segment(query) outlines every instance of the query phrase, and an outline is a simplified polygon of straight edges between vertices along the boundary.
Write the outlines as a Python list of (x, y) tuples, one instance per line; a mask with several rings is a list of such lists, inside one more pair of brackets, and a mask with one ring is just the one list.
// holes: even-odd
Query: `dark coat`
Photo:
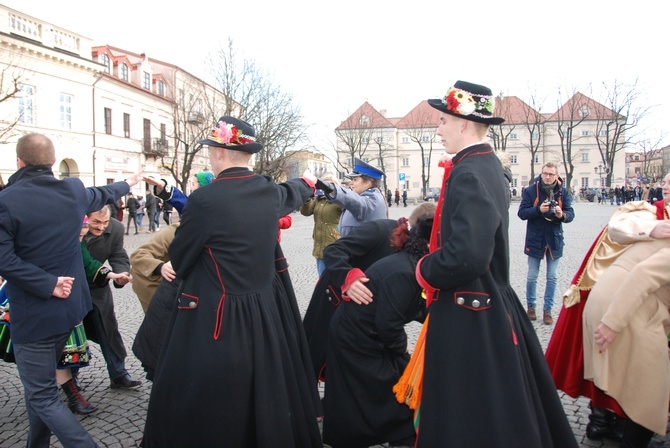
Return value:
[[(112, 217), (109, 225), (102, 235), (97, 237), (89, 233), (84, 238), (84, 242), (93, 257), (102, 263), (108, 261), (113, 273), (130, 272), (130, 264), (128, 255), (123, 246), (124, 225)], [(99, 313), (103, 323), (103, 330), (112, 348), (120, 359), (124, 360), (127, 354), (123, 340), (119, 332), (117, 319), (115, 315), (113, 295), (109, 284), (102, 287), (94, 283), (89, 283), (93, 306), (91, 313)], [(102, 333), (93, 323), (90, 314), (84, 321), (85, 328), (88, 338), (99, 343)], [(119, 287), (112, 280), (111, 284), (117, 289)]]
[(503, 174), (501, 163), (487, 143), (465, 148), (453, 157), (453, 169), (443, 188), (444, 199), (439, 227), (441, 235), (437, 250), (421, 260), (418, 269), (420, 284), (438, 291), (429, 309), (430, 319), (426, 334), (423, 385), (418, 442), (418, 448), (451, 446), (464, 447), (577, 447), (576, 442), (551, 377), (536, 333), (509, 281), (509, 247), (508, 236), (509, 206), (508, 183)]
[(218, 446), (261, 447), (307, 447), (322, 446), (317, 420), (320, 410), (318, 391), (309, 367), (309, 356), (297, 306), (288, 275), (277, 276), (277, 258), (283, 259), (277, 240), (279, 218), (297, 210), (315, 190), (302, 180), (296, 178), (281, 185), (243, 168), (231, 168), (220, 173), (212, 183), (198, 189), (190, 195), (174, 239), (168, 251), (178, 277), (182, 278), (181, 290), (168, 328), (150, 397), (144, 436), (144, 447)]
[(137, 199), (133, 196), (131, 196), (127, 199), (125, 208), (131, 216), (136, 216), (137, 211), (139, 207), (139, 203)]
[(332, 316), (342, 299), (341, 287), (345, 282), (346, 276), (352, 268), (358, 268), (364, 271), (375, 262), (397, 251), (390, 244), (391, 234), (398, 225), (398, 221), (390, 219), (380, 219), (367, 222), (358, 227), (354, 228), (350, 234), (327, 246), (324, 250), (323, 260), (326, 268), (316, 285), (304, 317), (303, 322), (308, 342), (315, 375), (321, 380), (325, 379), (324, 365), (325, 367), (328, 329)]
[(415, 280), (415, 265), (405, 251), (384, 257), (364, 272), (370, 280), (367, 284), (376, 299), (368, 305), (361, 306), (352, 302), (345, 302), (336, 309), (329, 328), (327, 359), (328, 378), (325, 384), (323, 434), (324, 442), (334, 448), (361, 447), (396, 441), (414, 436), (413, 411), (403, 403), (398, 403), (392, 388), (399, 380), (409, 360), (407, 336), (403, 326), (415, 319), (425, 307), (425, 301), (421, 296), (422, 289)]
[(552, 199), (558, 202), (564, 214), (562, 219), (558, 219), (555, 215), (549, 212), (543, 214), (540, 210), (540, 205), (548, 199), (547, 195), (543, 188), (541, 179), (537, 176), (535, 183), (524, 189), (521, 202), (518, 211), (518, 217), (527, 222), (526, 236), (524, 250), (526, 255), (536, 258), (543, 258), (547, 255), (554, 259), (560, 258), (563, 252), (564, 238), (562, 223), (568, 223), (572, 221), (575, 215), (572, 205), (572, 197), (562, 183), (560, 177), (553, 191)]
[[(97, 210), (127, 193), (129, 189), (127, 182), (119, 182), (100, 187), (85, 188), (79, 178), (56, 179), (48, 166), (29, 166), (21, 169), (10, 177), (8, 186), (0, 192), (0, 275), (8, 280), (7, 293), (11, 303), (12, 338), (15, 343), (27, 343), (70, 332), (91, 308), (91, 301), (83, 265), (79, 236), (83, 216), (88, 212)], [(70, 296), (65, 300), (51, 296), (59, 276), (75, 277)]]
[(147, 213), (156, 213), (157, 211), (157, 204), (156, 197), (152, 194), (149, 191), (146, 195), (145, 199), (146, 203), (145, 208)]

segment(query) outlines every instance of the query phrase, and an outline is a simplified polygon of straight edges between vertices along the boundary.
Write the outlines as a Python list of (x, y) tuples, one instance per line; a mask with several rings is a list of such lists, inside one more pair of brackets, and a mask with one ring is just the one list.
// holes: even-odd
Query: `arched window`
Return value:
[(100, 54), (99, 62), (102, 63), (105, 67), (105, 72), (109, 74), (110, 72), (111, 74), (111, 65), (109, 56), (105, 53)]

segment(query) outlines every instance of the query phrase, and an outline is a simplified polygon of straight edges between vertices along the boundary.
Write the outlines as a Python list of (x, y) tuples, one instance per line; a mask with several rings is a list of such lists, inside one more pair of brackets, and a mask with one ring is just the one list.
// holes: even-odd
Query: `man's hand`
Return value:
[(656, 225), (650, 233), (651, 238), (670, 238), (670, 220), (660, 220)]
[(172, 267), (170, 260), (161, 266), (161, 274), (164, 279), (170, 282), (172, 282), (176, 277), (176, 273)]
[(349, 287), (344, 293), (354, 302), (360, 305), (367, 305), (373, 301), (372, 295), (371, 291), (364, 285), (370, 280), (366, 277), (361, 277), (361, 278), (354, 280)]
[(315, 175), (309, 170), (305, 170), (303, 173), (302, 177), (307, 179), (311, 181), (312, 183), (316, 183), (317, 179)]
[(128, 283), (132, 283), (132, 278), (128, 272), (124, 272), (122, 273), (114, 274), (113, 280), (116, 285), (123, 286)]
[(555, 216), (559, 219), (561, 219), (562, 218), (564, 214), (561, 209), (560, 206), (556, 205), (555, 208)]
[(64, 299), (68, 298), (71, 292), (73, 282), (75, 278), (69, 277), (57, 277), (57, 283), (51, 295), (58, 298)]
[(542, 202), (539, 207), (540, 208), (540, 212), (544, 214), (544, 213), (548, 213), (550, 209), (550, 203), (547, 201), (543, 202)]
[(614, 340), (618, 334), (618, 333), (609, 328), (609, 327), (601, 322), (594, 332), (595, 340), (596, 344), (600, 347), (600, 352), (603, 352)]
[(140, 170), (129, 177), (126, 181), (130, 187), (131, 187), (137, 184), (142, 178), (142, 174), (143, 170)]

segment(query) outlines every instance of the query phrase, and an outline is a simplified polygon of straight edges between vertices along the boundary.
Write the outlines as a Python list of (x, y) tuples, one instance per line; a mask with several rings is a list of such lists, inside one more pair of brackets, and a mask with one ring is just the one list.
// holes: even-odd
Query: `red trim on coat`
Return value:
[(213, 262), (222, 291), (217, 307), (216, 314), (215, 327), (213, 336), (215, 341), (219, 339), (221, 329), (225, 303), (226, 291), (220, 273), (218, 265), (213, 255), (212, 250), (210, 247), (205, 246)]

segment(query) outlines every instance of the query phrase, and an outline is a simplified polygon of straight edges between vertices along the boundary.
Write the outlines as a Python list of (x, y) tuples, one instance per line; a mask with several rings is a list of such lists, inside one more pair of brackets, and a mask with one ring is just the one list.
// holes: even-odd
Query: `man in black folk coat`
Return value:
[[(86, 332), (89, 338), (99, 344), (107, 366), (111, 388), (130, 388), (139, 386), (141, 381), (133, 379), (125, 368), (126, 349), (120, 334), (114, 308), (113, 294), (109, 284), (102, 287), (92, 283), (89, 284), (93, 305), (93, 309), (84, 321)], [(121, 288), (131, 280), (128, 274), (130, 270), (129, 257), (123, 246), (123, 237), (124, 233), (123, 224), (111, 216), (109, 208), (105, 207), (100, 210), (89, 214), (89, 233), (84, 236), (84, 242), (92, 257), (102, 263), (108, 261), (114, 273), (126, 273), (125, 277), (109, 282), (116, 288)]]
[(437, 133), (449, 154), (455, 154), (440, 195), (430, 254), (421, 259), (417, 268), (417, 280), (426, 289), (430, 320), (426, 332), (422, 395), (417, 446), (423, 448), (450, 446), (467, 447), (577, 447), (576, 443), (551, 377), (537, 336), (509, 281), (509, 245), (508, 241), (509, 191), (501, 163), (486, 140), (489, 124), (501, 124), (504, 120), (493, 115), (495, 99), (489, 88), (459, 80), (442, 99), (428, 100), (429, 104), (441, 112)]
[(314, 192), (315, 178), (292, 179), (280, 184), (249, 170), (249, 159), (263, 147), (255, 141), (254, 128), (243, 120), (222, 116), (209, 138), (199, 142), (208, 146), (212, 171), (218, 174), (213, 182), (193, 192), (189, 197), (168, 254), (176, 274), (182, 281), (163, 346), (150, 397), (143, 442), (145, 447), (222, 446), (286, 447), (307, 448), (322, 446), (317, 419), (321, 412), (317, 386), (312, 374), (307, 345), (289, 278), (276, 273), (288, 270), (278, 243), (279, 218), (299, 208)]

